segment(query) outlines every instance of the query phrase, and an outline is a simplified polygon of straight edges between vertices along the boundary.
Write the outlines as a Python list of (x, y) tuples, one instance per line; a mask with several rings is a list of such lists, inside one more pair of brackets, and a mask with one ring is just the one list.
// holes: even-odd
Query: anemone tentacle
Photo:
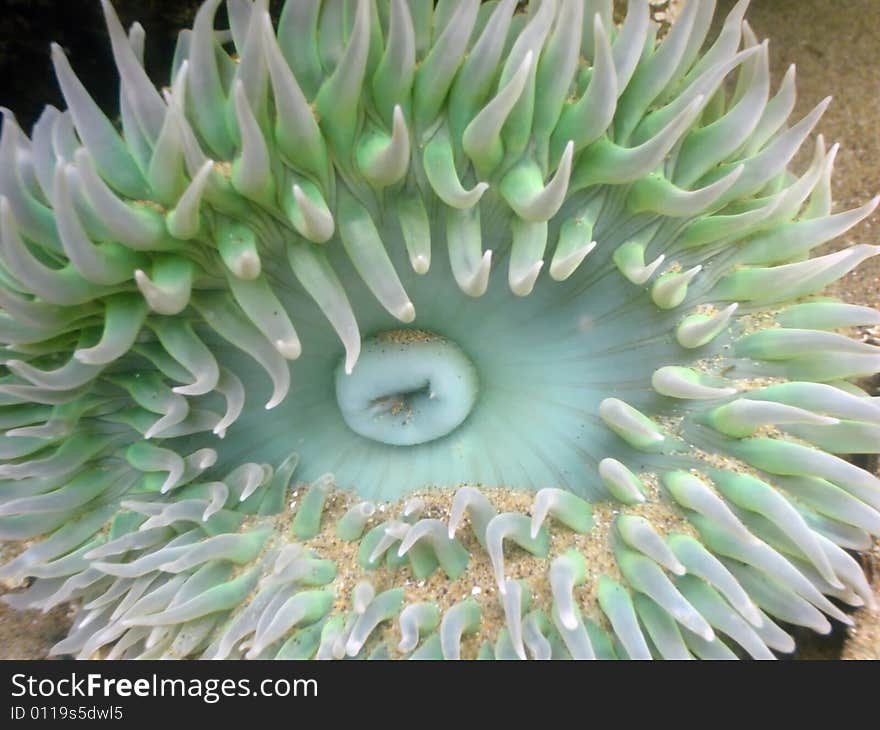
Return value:
[(793, 74), (771, 91), (767, 52), (743, 19), (747, 2), (736, 4), (715, 40), (707, 42), (715, 0), (691, 1), (660, 41), (646, 2), (632, 0), (620, 28), (612, 22), (612, 0), (567, 0), (423, 3), (394, 0), (287, 2), (276, 25), (264, 0), (229, 2), (231, 33), (214, 30), (220, 0), (207, 0), (178, 44), (168, 88), (155, 89), (142, 66), (143, 28), (123, 29), (110, 1), (101, 0), (121, 84), (121, 126), (99, 109), (58, 45), (51, 56), (68, 110), (46, 109), (29, 138), (5, 109), (0, 140), (0, 539), (33, 542), (0, 570), (4, 579), (36, 579), (8, 602), (41, 610), (72, 600), (79, 608), (69, 635), (52, 652), (86, 657), (337, 658), (769, 658), (795, 649), (788, 625), (828, 633), (832, 621), (851, 622), (839, 605), (872, 605), (875, 597), (851, 551), (865, 549), (880, 532), (880, 479), (842, 458), (849, 453), (880, 453), (880, 405), (855, 382), (880, 370), (880, 350), (834, 330), (880, 322), (880, 313), (823, 297), (822, 289), (880, 250), (865, 243), (817, 256), (812, 252), (874, 212), (878, 198), (848, 212), (830, 212), (830, 174), (836, 150), (817, 136), (812, 162), (798, 175), (788, 168), (828, 103), (792, 123)]

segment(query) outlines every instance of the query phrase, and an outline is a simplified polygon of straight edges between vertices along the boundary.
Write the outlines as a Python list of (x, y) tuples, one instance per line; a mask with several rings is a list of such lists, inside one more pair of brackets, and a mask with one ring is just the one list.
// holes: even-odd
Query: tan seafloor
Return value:
[[(841, 148), (836, 160), (833, 191), (836, 211), (856, 207), (880, 192), (880, 77), (875, 69), (880, 50), (880, 0), (753, 0), (747, 17), (759, 38), (770, 37), (771, 64), (776, 84), (790, 63), (797, 63), (798, 104), (794, 116), (802, 115), (829, 93), (835, 98), (818, 127), (828, 143), (841, 142)], [(66, 635), (70, 619), (70, 610), (61, 606), (44, 615), (36, 611), (17, 612), (0, 603), (0, 659), (45, 659), (50, 647)], [(854, 614), (855, 625), (842, 637), (825, 638), (800, 632), (797, 658), (880, 659), (880, 611), (872, 613), (863, 609)], [(880, 308), (880, 256), (869, 260), (834, 286), (833, 293), (846, 301)], [(836, 245), (858, 243), (880, 243), (880, 214), (876, 213), (848, 232)], [(861, 558), (875, 591), (880, 595), (880, 541), (872, 551)], [(657, 11), (674, 13), (677, 1), (652, 0)], [(734, 0), (719, 0), (718, 19), (734, 4)], [(12, 546), (0, 549), (0, 563), (10, 559)], [(880, 338), (880, 332), (855, 332), (854, 336)], [(0, 595), (9, 589), (0, 584)]]

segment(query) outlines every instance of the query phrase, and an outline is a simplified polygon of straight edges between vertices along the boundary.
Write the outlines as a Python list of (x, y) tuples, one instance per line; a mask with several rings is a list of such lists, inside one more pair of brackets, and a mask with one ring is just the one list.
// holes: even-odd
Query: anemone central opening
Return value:
[(478, 394), (478, 379), (473, 363), (456, 344), (436, 334), (420, 330), (394, 330), (381, 333), (363, 342), (358, 362), (350, 374), (345, 373), (344, 361), (339, 364), (336, 373), (336, 398), (344, 420), (353, 431), (371, 440), (394, 446), (418, 445), (438, 439), (454, 431), (470, 414)]

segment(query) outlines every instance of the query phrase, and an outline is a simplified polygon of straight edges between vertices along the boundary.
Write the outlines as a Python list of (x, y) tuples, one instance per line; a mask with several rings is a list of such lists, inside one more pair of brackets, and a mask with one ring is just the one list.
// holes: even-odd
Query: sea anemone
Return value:
[(880, 533), (880, 480), (840, 456), (880, 451), (880, 405), (854, 382), (880, 370), (880, 350), (835, 331), (880, 322), (880, 312), (822, 297), (819, 292), (880, 249), (859, 244), (814, 257), (813, 251), (869, 215), (878, 202), (832, 214), (829, 185), (836, 150), (817, 137), (811, 162), (797, 175), (787, 169), (829, 102), (789, 125), (795, 95), (793, 70), (771, 91), (767, 49), (743, 19), (747, 2), (740, 0), (708, 44), (714, 1), (689, 2), (661, 40), (645, 0), (631, 0), (621, 25), (613, 23), (611, 0), (438, 0), (288, 0), (275, 26), (265, 0), (227, 0), (230, 31), (214, 30), (219, 0), (207, 0), (178, 40), (169, 86), (157, 91), (143, 68), (144, 30), (136, 23), (126, 34), (109, 0), (101, 0), (121, 82), (119, 126), (101, 112), (57, 45), (51, 56), (68, 110), (46, 107), (28, 138), (6, 110), (0, 142), (0, 325), (3, 343), (0, 538), (28, 543), (0, 575), (32, 583), (6, 600), (18, 607), (79, 606), (72, 630), (52, 651), (84, 657), (767, 658), (795, 649), (789, 625), (825, 632), (850, 618), (839, 605), (872, 605), (871, 589), (853, 556)]

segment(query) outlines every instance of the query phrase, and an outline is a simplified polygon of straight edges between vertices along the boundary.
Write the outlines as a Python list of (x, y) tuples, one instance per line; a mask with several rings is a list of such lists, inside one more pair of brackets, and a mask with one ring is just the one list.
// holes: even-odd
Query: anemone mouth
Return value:
[(475, 367), (457, 345), (433, 333), (422, 330), (397, 330), (381, 332), (363, 343), (358, 363), (351, 373), (346, 372), (345, 361), (340, 362), (336, 372), (336, 399), (345, 422), (354, 432), (380, 443), (397, 446), (410, 446), (429, 442), (451, 433), (467, 418), (480, 391)]
[[(0, 390), (0, 537), (21, 540), (46, 536), (0, 570), (3, 576), (40, 578), (15, 602), (44, 608), (73, 597), (82, 605), (75, 627), (55, 651), (116, 656), (388, 656), (389, 621), (400, 628), (399, 654), (415, 657), (731, 657), (730, 642), (756, 658), (793, 650), (793, 640), (774, 619), (824, 632), (849, 618), (828, 597), (856, 606), (874, 602), (865, 577), (847, 550), (864, 549), (880, 530), (880, 480), (838, 455), (879, 450), (880, 409), (853, 381), (880, 369), (878, 349), (834, 331), (880, 321), (877, 311), (822, 298), (818, 292), (880, 249), (861, 244), (819, 257), (811, 251), (871, 214), (878, 202), (832, 215), (829, 182), (835, 154), (819, 136), (808, 167), (796, 175), (787, 168), (828, 102), (788, 127), (795, 92), (791, 72), (771, 97), (767, 51), (744, 22), (742, 1), (701, 56), (715, 3), (692, 2), (659, 44), (644, 2), (633, 2), (620, 29), (613, 26), (611, 2), (544, 1), (517, 13), (517, 2), (287, 2), (276, 29), (264, 0), (229, 2), (230, 33), (213, 29), (220, 0), (206, 0), (175, 54), (171, 87), (157, 92), (143, 70), (143, 28), (123, 29), (109, 1), (103, 4), (121, 81), (121, 131), (98, 109), (56, 45), (51, 54), (69, 110), (47, 109), (28, 138), (5, 111), (0, 156), (0, 330), (5, 349)], [(452, 600), (444, 587), (479, 578), (493, 599)]]

